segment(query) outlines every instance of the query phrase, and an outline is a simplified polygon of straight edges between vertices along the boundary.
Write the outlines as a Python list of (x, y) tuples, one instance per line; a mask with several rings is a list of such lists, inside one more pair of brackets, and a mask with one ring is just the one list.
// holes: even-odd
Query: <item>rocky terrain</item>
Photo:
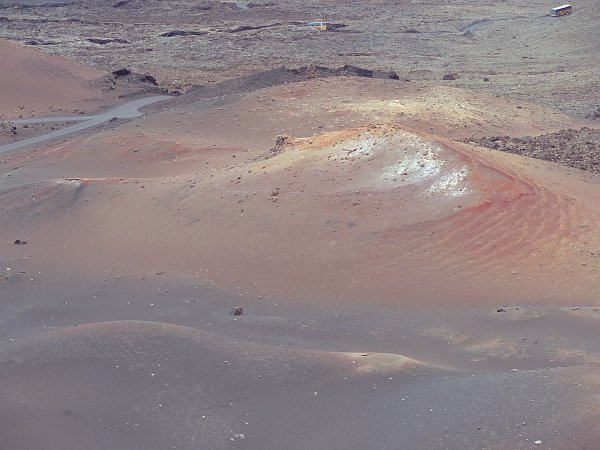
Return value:
[[(0, 36), (20, 43), (42, 47), (45, 51), (79, 61), (108, 72), (124, 67), (139, 73), (149, 73), (170, 90), (185, 91), (193, 84), (205, 84), (284, 66), (294, 68), (313, 64), (338, 67), (348, 64), (380, 70), (395, 70), (401, 78), (427, 85), (436, 85), (451, 73), (457, 78), (445, 81), (453, 86), (489, 92), (537, 102), (581, 117), (588, 116), (599, 106), (594, 93), (600, 91), (600, 82), (594, 63), (598, 47), (595, 18), (600, 14), (600, 5), (593, 0), (580, 0), (573, 15), (558, 20), (547, 15), (551, 4), (544, 0), (523, 3), (515, 0), (487, 3), (468, 1), (370, 1), (365, 3), (333, 1), (287, 1), (225, 2), (211, 0), (166, 2), (139, 0), (107, 2), (33, 1), (23, 3), (16, 0), (2, 0), (0, 11)], [(320, 19), (348, 25), (334, 32), (320, 32), (304, 26), (308, 21)]]
[(517, 138), (508, 136), (499, 136), (465, 141), (493, 149), (559, 163), (568, 166), (600, 174), (600, 130), (587, 128), (578, 129), (570, 129), (538, 136)]

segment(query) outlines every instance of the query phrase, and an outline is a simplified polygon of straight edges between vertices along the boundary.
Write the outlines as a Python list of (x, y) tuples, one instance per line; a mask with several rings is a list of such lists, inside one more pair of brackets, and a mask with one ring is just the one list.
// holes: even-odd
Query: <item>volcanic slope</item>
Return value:
[[(529, 103), (442, 87), (421, 90), (406, 82), (340, 78), (305, 82), (204, 99), (182, 97), (154, 114), (34, 149), (3, 155), (0, 171), (0, 283), (2, 307), (0, 318), (0, 449), (157, 448), (309, 448), (531, 448), (537, 440), (553, 448), (588, 448), (598, 441), (598, 354), (597, 312), (598, 179), (578, 170), (454, 142), (472, 135), (523, 135), (546, 132), (577, 124), (565, 116)], [(229, 315), (234, 306), (243, 306), (243, 316)]]
[(34, 48), (20, 46), (0, 39), (0, 55), (2, 59), (3, 69), (0, 73), (0, 83), (3, 87), (0, 109), (0, 116), (5, 119), (34, 116), (56, 115), (63, 111), (73, 112), (73, 110), (90, 111), (116, 100), (118, 95), (103, 91), (104, 79), (108, 74), (55, 56), (51, 56)]
[[(431, 104), (450, 107), (447, 90), (433, 90), (424, 102), (414, 100), (422, 93), (392, 81), (333, 79), (270, 88), (240, 97), (196, 101), (87, 138), (83, 137), (41, 152), (21, 166), (24, 156), (16, 155), (3, 198), (2, 230), (9, 240), (25, 234), (43, 244), (32, 248), (33, 261), (55, 268), (66, 261), (73, 265), (142, 273), (155, 270), (159, 264), (177, 273), (256, 293), (265, 292), (283, 298), (308, 298), (384, 302), (390, 304), (496, 302), (504, 300), (561, 303), (567, 298), (588, 303), (597, 295), (598, 206), (596, 181), (581, 173), (541, 162), (472, 147), (431, 134), (431, 130), (458, 129), (455, 137), (510, 128), (513, 134), (556, 129), (570, 119), (531, 104), (524, 107), (500, 98), (449, 92), (462, 100), (458, 107), (469, 113), (431, 118)], [(300, 138), (280, 138), (275, 146), (275, 135), (286, 133)], [(24, 228), (18, 217), (31, 217)]]
[[(312, 351), (243, 343), (191, 327), (147, 321), (111, 321), (64, 328), (0, 347), (2, 448), (88, 449), (233, 448), (357, 448), (413, 448), (432, 447), (457, 448), (525, 446), (541, 436), (559, 448), (575, 445), (584, 447), (598, 437), (590, 423), (598, 418), (598, 408), (590, 400), (589, 391), (598, 393), (598, 381), (577, 367), (495, 374), (469, 373), (437, 367), (398, 355), (389, 354)], [(582, 384), (572, 387), (564, 383), (564, 378), (577, 379)], [(552, 406), (559, 400), (562, 406), (557, 412)]]
[[(246, 435), (252, 449), (269, 442), (282, 446), (292, 437), (292, 448), (301, 448), (305, 441), (295, 433), (273, 433), (268, 418), (277, 403), (288, 404), (292, 398), (296, 407), (278, 411), (284, 414), (283, 420), (289, 421), (299, 414), (315, 426), (318, 419), (309, 417), (320, 404), (330, 411), (342, 406), (345, 396), (341, 395), (335, 400), (337, 390), (349, 392), (363, 379), (381, 379), (385, 376), (396, 376), (399, 381), (428, 373), (448, 373), (445, 369), (435, 368), (399, 355), (373, 354), (366, 355), (338, 352), (287, 350), (236, 342), (211, 333), (176, 325), (144, 321), (114, 321), (89, 324), (53, 331), (0, 350), (0, 372), (7, 387), (0, 389), (3, 406), (2, 418), (3, 448), (106, 448), (228, 448), (237, 440), (241, 446)], [(322, 389), (330, 392), (324, 399), (315, 398)], [(319, 433), (316, 442), (325, 442), (327, 433)], [(26, 431), (25, 420), (36, 431)], [(45, 380), (43, 390), (39, 385), (40, 377)], [(265, 434), (259, 437), (248, 433)]]
[[(0, 38), (0, 58), (3, 64), (0, 73), (0, 83), (2, 87), (0, 107), (0, 145), (22, 140), (66, 126), (108, 107), (112, 107), (138, 96), (164, 92), (160, 87), (156, 86), (153, 78), (133, 73), (120, 76), (89, 68), (80, 64), (55, 56), (51, 56), (37, 49), (14, 44)], [(64, 121), (56, 119), (52, 123), (38, 122), (21, 124), (13, 119), (31, 118), (64, 117)]]

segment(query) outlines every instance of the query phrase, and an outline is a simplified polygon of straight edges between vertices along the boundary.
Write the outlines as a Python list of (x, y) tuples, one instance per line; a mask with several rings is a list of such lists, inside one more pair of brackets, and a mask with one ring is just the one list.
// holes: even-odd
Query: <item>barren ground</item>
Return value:
[[(450, 449), (594, 449), (598, 444), (599, 353), (600, 184), (592, 152), (597, 144), (598, 71), (597, 34), (598, 4), (581, 1), (572, 17), (550, 19), (546, 2), (389, 2), (290, 2), (249, 4), (132, 2), (5, 6), (0, 12), (1, 35), (19, 43), (35, 40), (42, 51), (0, 40), (0, 58), (16, 62), (1, 74), (5, 120), (22, 115), (58, 115), (96, 111), (153, 89), (136, 75), (116, 79), (109, 74), (122, 67), (156, 76), (160, 85), (187, 92), (170, 102), (154, 105), (143, 118), (108, 123), (66, 139), (0, 156), (0, 449), (385, 449), (445, 448)], [(346, 64), (397, 72), (400, 80), (343, 76), (321, 77), (271, 68), (312, 64), (340, 67)], [(309, 31), (296, 23), (318, 17), (349, 25), (338, 32)], [(0, 144), (42, 131), (20, 128)], [(161, 33), (176, 30), (206, 33), (162, 38)], [(94, 45), (87, 37), (126, 40)], [(32, 86), (46, 86), (42, 95), (32, 95)], [(18, 61), (34, 61), (38, 68), (32, 71)], [(441, 80), (448, 72), (460, 75), (456, 80)], [(229, 315), (235, 307), (243, 307), (242, 316)]]
[[(189, 1), (167, 2), (134, 0), (121, 2), (32, 2), (38, 7), (14, 8), (15, 0), (2, 0), (0, 36), (29, 45), (35, 44), (47, 51), (109, 71), (127, 67), (141, 73), (148, 72), (156, 76), (161, 84), (183, 91), (193, 84), (203, 84), (282, 66), (296, 67), (312, 64), (339, 66), (346, 64), (396, 70), (402, 78), (428, 85), (439, 85), (444, 74), (457, 73), (460, 78), (444, 84), (536, 101), (582, 117), (591, 114), (598, 107), (596, 93), (599, 88), (596, 22), (600, 7), (594, 0), (580, 0), (576, 13), (564, 20), (557, 20), (547, 15), (551, 3), (540, 0), (525, 3), (514, 0), (483, 3), (470, 0), (450, 1), (431, 0), (415, 2), (378, 0), (366, 2), (306, 1), (250, 2), (242, 9), (233, 3), (206, 0), (200, 3)], [(319, 33), (306, 28), (303, 23), (318, 19), (347, 24), (338, 32)], [(200, 34), (168, 37), (160, 36), (173, 31), (195, 32)], [(89, 40), (104, 39), (106, 43), (94, 43)]]

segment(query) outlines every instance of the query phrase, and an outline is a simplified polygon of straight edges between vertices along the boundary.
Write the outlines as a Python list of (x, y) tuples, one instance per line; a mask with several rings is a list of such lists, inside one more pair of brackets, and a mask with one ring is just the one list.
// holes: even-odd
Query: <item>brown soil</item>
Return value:
[(0, 116), (5, 118), (28, 117), (34, 115), (56, 115), (62, 112), (80, 108), (84, 111), (96, 109), (100, 105), (110, 99), (101, 100), (104, 94), (101, 88), (95, 84), (95, 80), (101, 79), (104, 75), (102, 71), (93, 70), (77, 64), (68, 62), (56, 57), (49, 56), (39, 50), (27, 48), (12, 44), (4, 40), (0, 40), (0, 51), (4, 68), (0, 74), (0, 83), (3, 87), (3, 96), (0, 108)]
[[(0, 73), (0, 83), (3, 93), (0, 105), (0, 122), (13, 118), (83, 114), (91, 114), (102, 108), (123, 102), (122, 98), (160, 91), (138, 77), (119, 79), (103, 71), (91, 69), (85, 66), (55, 56), (51, 56), (37, 49), (16, 45), (0, 38), (0, 54), (3, 64), (3, 69)], [(24, 131), (19, 126), (16, 138), (21, 139), (28, 136), (33, 130), (42, 126), (37, 124)], [(0, 140), (14, 137), (0, 129)]]
[[(555, 20), (542, 15), (540, 2), (410, 2), (400, 1), (263, 3), (138, 2), (41, 4), (27, 0), (27, 5), (0, 8), (3, 35), (21, 42), (35, 40), (41, 48), (102, 68), (102, 73), (27, 48), (1, 44), (0, 50), (15, 62), (5, 75), (25, 115), (88, 111), (121, 101), (117, 97), (156, 88), (152, 82), (190, 91), (170, 102), (154, 105), (138, 120), (110, 122), (69, 139), (1, 155), (0, 167), (0, 449), (276, 449), (521, 448), (590, 449), (599, 443), (599, 353), (600, 181), (596, 173), (480, 146), (486, 142), (591, 167), (598, 137), (588, 113), (598, 107), (595, 1), (583, 0), (572, 16)], [(295, 23), (320, 16), (349, 26), (322, 34)], [(327, 69), (309, 64), (332, 67), (351, 64), (377, 71)], [(400, 79), (370, 77), (392, 68)], [(36, 71), (22, 69), (18, 61), (33, 61)], [(41, 96), (29, 95), (34, 86), (47, 86)]]

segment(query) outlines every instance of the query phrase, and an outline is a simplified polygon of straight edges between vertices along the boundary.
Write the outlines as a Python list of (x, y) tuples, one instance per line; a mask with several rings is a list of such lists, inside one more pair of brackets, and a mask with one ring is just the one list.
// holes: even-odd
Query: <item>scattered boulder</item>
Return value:
[(366, 69), (351, 65), (346, 65), (337, 70), (340, 75), (353, 76), (360, 77), (373, 78), (374, 72), (373, 70)]
[(132, 73), (129, 69), (125, 68), (121, 68), (123, 69), (119, 69), (112, 72), (113, 75), (118, 78), (119, 77), (127, 76), (131, 74)]
[(154, 86), (158, 86), (157, 80), (154, 76), (147, 74), (141, 74), (133, 72), (130, 69), (124, 68), (112, 71), (112, 76), (116, 79), (125, 78), (126, 76), (126, 81), (131, 84), (150, 84)]
[(15, 136), (17, 133), (17, 129), (15, 125), (12, 122), (8, 121), (0, 121), (0, 134), (12, 136)]
[(350, 65), (346, 65), (339, 69), (338, 68), (339, 75), (353, 76), (360, 77), (372, 78), (389, 79), (393, 79), (398, 80), (399, 78), (398, 74), (394, 71), (386, 71), (370, 70)]
[(496, 311), (499, 313), (504, 312), (505, 312), (505, 309), (501, 307), (499, 307), (499, 309), (498, 307)]
[(299, 68), (293, 69), (288, 70), (293, 74), (299, 76), (303, 78), (312, 78), (321, 77), (334, 76), (336, 70), (328, 67), (311, 64), (310, 66), (303, 66)]
[(126, 5), (132, 1), (130, 0), (121, 0), (111, 6), (114, 8), (120, 8)]
[(237, 316), (241, 316), (243, 313), (243, 309), (242, 307), (236, 306), (230, 311), (230, 315)]
[(275, 145), (271, 150), (271, 154), (278, 154), (282, 152), (283, 152), (290, 138), (289, 136), (285, 135), (278, 135), (276, 141)]
[(17, 245), (25, 245), (29, 243), (25, 240), (18, 239), (14, 241), (14, 244)]
[(155, 77), (151, 75), (147, 74), (141, 75), (143, 74), (134, 74), (135, 77), (137, 82), (151, 84), (155, 86), (158, 86), (158, 84)]
[(399, 75), (394, 71), (389, 70), (391, 71), (374, 71), (373, 76), (373, 78), (388, 79), (395, 80), (399, 80)]
[(115, 70), (109, 75), (104, 78), (104, 89), (113, 90), (119, 87), (126, 88), (128, 93), (122, 96), (134, 95), (142, 92), (147, 93), (154, 93), (167, 94), (168, 90), (160, 86), (159, 85), (155, 77), (149, 74), (143, 74), (137, 73), (128, 68), (123, 67)]
[(593, 117), (596, 118), (600, 118), (600, 107), (598, 107), (593, 113)]
[(491, 81), (488, 77), (484, 77), (483, 80), (485, 82), (490, 82)]
[(447, 81), (451, 80), (455, 80), (459, 78), (459, 75), (456, 73), (450, 73), (445, 75), (444, 75), (442, 79)]

